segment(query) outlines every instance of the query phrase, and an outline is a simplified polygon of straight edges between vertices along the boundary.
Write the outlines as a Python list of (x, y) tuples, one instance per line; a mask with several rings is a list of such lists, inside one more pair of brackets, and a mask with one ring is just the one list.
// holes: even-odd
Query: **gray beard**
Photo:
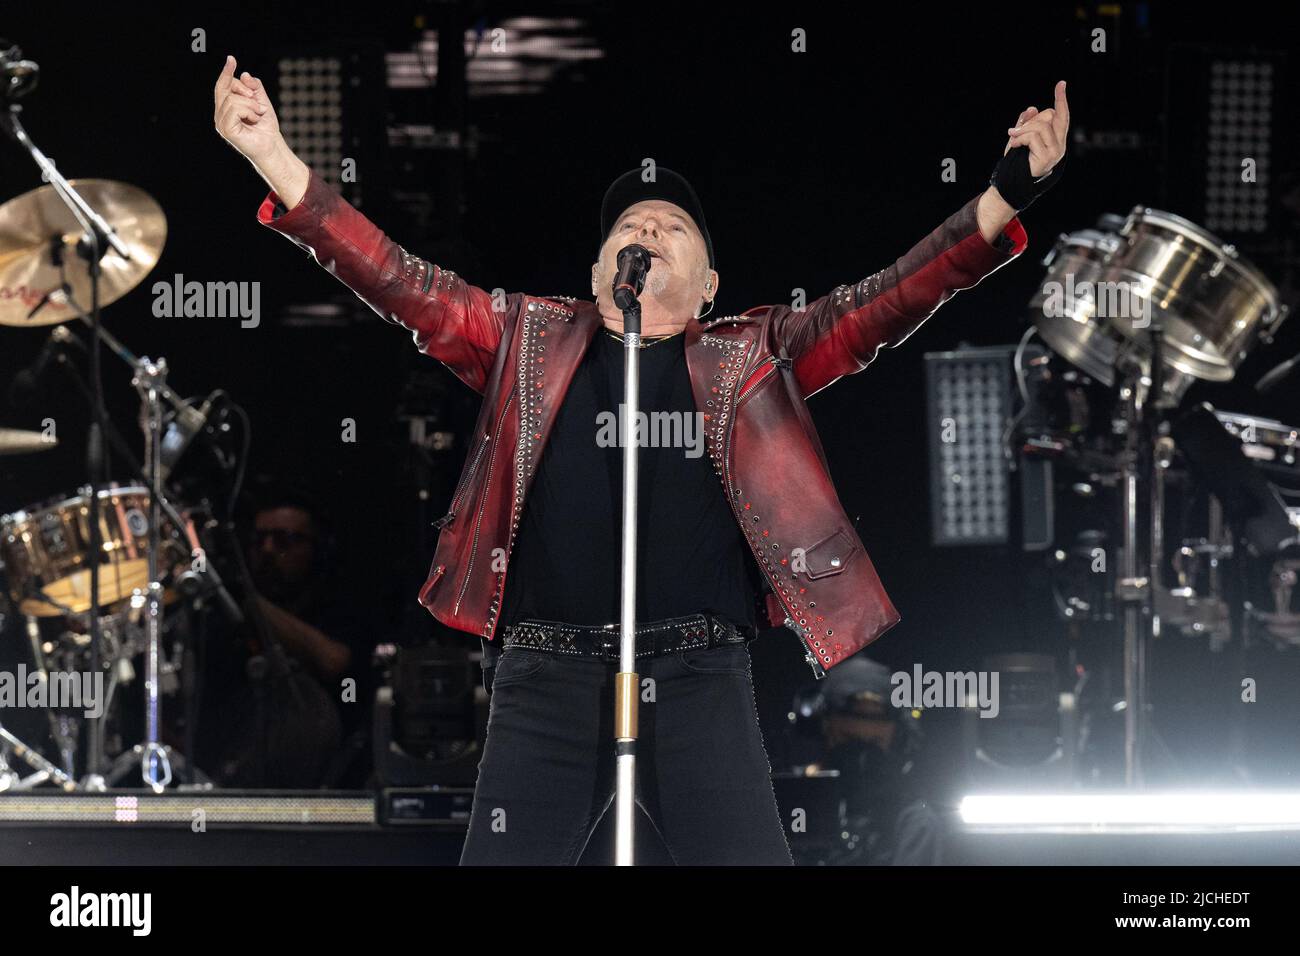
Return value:
[(648, 274), (645, 282), (644, 291), (657, 297), (661, 295), (666, 291), (668, 283), (668, 275), (665, 271), (656, 269), (652, 266)]

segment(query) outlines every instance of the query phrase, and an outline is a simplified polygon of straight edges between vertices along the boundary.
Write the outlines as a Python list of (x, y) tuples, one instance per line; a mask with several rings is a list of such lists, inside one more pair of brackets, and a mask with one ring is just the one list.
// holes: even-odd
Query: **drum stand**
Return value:
[[(1157, 543), (1162, 540), (1160, 466), (1157, 460), (1163, 381), (1162, 329), (1153, 321), (1149, 330), (1149, 374), (1144, 376), (1140, 361), (1132, 361), (1125, 370), (1117, 369), (1122, 407), (1114, 425), (1124, 436), (1124, 448), (1120, 455), (1120, 496), (1122, 544), (1115, 594), (1123, 610), (1122, 618), (1125, 731), (1124, 738), (1125, 786), (1140, 789), (1145, 785), (1145, 763), (1151, 731), (1148, 697), (1147, 654), (1151, 638), (1160, 634), (1160, 619), (1154, 596), (1160, 585), (1161, 554)], [(1139, 530), (1139, 494), (1145, 494), (1149, 520), (1143, 530)], [(1141, 553), (1148, 558), (1145, 576), (1138, 573)]]
[[(57, 748), (65, 772), (71, 776), (75, 771), (75, 754), (78, 728), (49, 706), (47, 697), (46, 713), (49, 724), (51, 736)], [(38, 616), (26, 615), (25, 625), (38, 681), (48, 690), (49, 682), (49, 669), (42, 643)]]
[[(126, 754), (140, 757), (143, 781), (156, 792), (161, 792), (172, 779), (172, 750), (159, 743), (159, 704), (161, 649), (162, 587), (159, 564), (161, 517), (164, 512), (177, 529), (183, 529), (187, 523), (162, 492), (161, 455), (163, 401), (179, 411), (187, 406), (166, 384), (167, 366), (165, 359), (152, 360), (145, 356), (137, 356), (108, 331), (100, 328), (97, 335), (110, 351), (134, 370), (132, 382), (141, 396), (141, 427), (145, 434), (146, 459), (144, 475), (150, 494), (151, 505), (148, 534), (148, 586), (144, 592), (137, 592), (133, 600), (144, 601), (146, 640), (146, 741)], [(234, 603), (214, 567), (204, 561), (191, 566), (196, 588), (213, 593), (233, 619), (242, 621), (242, 613)], [(97, 772), (86, 780), (87, 789), (105, 790), (108, 780)], [(82, 321), (90, 325), (91, 319), (70, 294), (65, 300)], [(117, 780), (121, 775), (120, 756), (108, 776)], [(102, 763), (102, 749), (90, 759)]]
[(145, 594), (146, 668), (145, 682), (146, 702), (146, 740), (126, 756), (140, 755), (142, 779), (154, 792), (162, 792), (173, 778), (169, 750), (159, 743), (161, 634), (163, 589), (160, 577), (158, 555), (161, 549), (161, 447), (163, 394), (175, 399), (165, 383), (167, 369), (165, 360), (152, 361), (145, 356), (136, 361), (133, 382), (142, 397), (141, 423), (146, 439), (146, 470), (150, 494), (150, 513), (148, 535), (148, 585)]
[[(28, 746), (19, 738), (4, 727), (0, 720), (0, 792), (12, 792), (30, 790), (50, 780), (69, 791), (76, 790), (76, 783), (70, 772), (65, 772), (48, 760), (38, 751)], [(37, 670), (38, 680), (48, 683), (48, 675), (41, 651), (37, 618), (27, 614), (26, 619), (27, 633), (32, 645), (33, 663)], [(36, 772), (24, 778), (11, 768), (7, 759), (11, 753), (32, 767)], [(65, 764), (69, 762), (69, 756), (53, 712), (47, 711), (50, 718), (52, 734), (59, 743), (64, 756)]]
[[(51, 779), (65, 790), (70, 791), (77, 789), (75, 780), (46, 759), (38, 752), (27, 746), (0, 723), (0, 792), (28, 790)], [(7, 756), (10, 752), (33, 767), (37, 772), (23, 779), (11, 769), (7, 761)]]

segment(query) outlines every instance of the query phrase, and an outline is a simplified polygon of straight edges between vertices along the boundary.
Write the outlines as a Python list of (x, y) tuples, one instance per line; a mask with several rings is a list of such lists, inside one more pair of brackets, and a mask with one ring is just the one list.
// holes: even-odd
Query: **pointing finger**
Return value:
[(236, 59), (232, 56), (228, 55), (214, 87), (214, 105), (219, 106), (222, 100), (229, 89), (236, 65)]
[(1064, 141), (1066, 132), (1069, 126), (1069, 111), (1066, 93), (1066, 81), (1062, 80), (1056, 84), (1054, 94), (1054, 106), (1053, 127), (1057, 134), (1058, 138)]

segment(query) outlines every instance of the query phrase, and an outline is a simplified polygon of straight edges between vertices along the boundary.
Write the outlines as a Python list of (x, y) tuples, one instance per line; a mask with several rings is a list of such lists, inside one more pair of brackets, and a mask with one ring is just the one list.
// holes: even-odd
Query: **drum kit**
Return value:
[[(1043, 401), (1065, 411), (1038, 417), (1040, 433), (1022, 427), (1023, 452), (1057, 461), (1071, 478), (1057, 513), (1088, 512), (1091, 525), (1051, 554), (1057, 612), (1074, 627), (1088, 621), (1119, 630), (1123, 640), (1124, 775), (1128, 786), (1142, 786), (1150, 723), (1147, 663), (1150, 641), (1175, 634), (1204, 638), (1215, 652), (1234, 640), (1272, 643), (1282, 648), (1300, 645), (1300, 447), (1300, 429), (1281, 422), (1183, 401), (1193, 383), (1229, 383), (1256, 346), (1270, 343), (1289, 312), (1276, 287), (1233, 246), (1173, 213), (1138, 205), (1125, 217), (1107, 213), (1094, 227), (1061, 236), (1043, 261), (1047, 277), (1029, 303), (1031, 325), (1020, 347), (1036, 332), (1054, 354), (1039, 364)], [(1294, 362), (1255, 383), (1256, 392), (1269, 391)], [(1020, 351), (1015, 365), (1023, 387)]]
[[(172, 782), (173, 765), (183, 769), (190, 784), (203, 776), (161, 740), (160, 694), (174, 692), (184, 647), (165, 615), (169, 605), (194, 611), (217, 604), (237, 621), (243, 616), (207, 557), (204, 540), (229, 526), (206, 500), (189, 507), (167, 486), (168, 471), (199, 432), (227, 429), (208, 401), (198, 408), (168, 388), (166, 360), (137, 356), (100, 325), (100, 310), (138, 286), (158, 262), (167, 234), (166, 217), (155, 199), (134, 186), (107, 180), (66, 180), (31, 141), (19, 120), (21, 107), (11, 100), (0, 113), (0, 128), (31, 155), (48, 184), (0, 204), (0, 329), (55, 325), (38, 363), (15, 379), (13, 388), (30, 387), (53, 359), (72, 375), (92, 406), (86, 486), (0, 517), (0, 620), (25, 621), (37, 681), (47, 683), (65, 670), (102, 679), (107, 688), (96, 718), (46, 710), (59, 758), (53, 762), (0, 723), (0, 791), (25, 790), (48, 782), (68, 790), (102, 790), (122, 779), (138, 763), (144, 784), (158, 793)], [(99, 360), (100, 345), (131, 367), (131, 382), (140, 396), (145, 461), (140, 469), (102, 406)], [(144, 742), (107, 753), (105, 721), (113, 717), (119, 689), (136, 681), (135, 659), (144, 657)], [(53, 432), (0, 428), (0, 456), (39, 454), (58, 446)], [(104, 481), (104, 436), (137, 473), (124, 482)], [(71, 344), (90, 352), (89, 384), (65, 358)], [(63, 325), (80, 321), (91, 327), (90, 341), (84, 344)], [(14, 757), (35, 771), (23, 777), (14, 768)]]

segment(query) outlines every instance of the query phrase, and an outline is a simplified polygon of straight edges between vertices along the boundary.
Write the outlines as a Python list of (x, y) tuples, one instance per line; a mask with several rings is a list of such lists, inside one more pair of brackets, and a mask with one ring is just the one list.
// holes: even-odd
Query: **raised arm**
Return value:
[(258, 209), (258, 221), (289, 238), (386, 320), (410, 330), (419, 349), (442, 362), (467, 385), (481, 393), (485, 387), (513, 297), (496, 300), (484, 290), (463, 281), (458, 275), (406, 252), (295, 156), (281, 134), (274, 110), (260, 81), (246, 72), (236, 79), (234, 58), (229, 56), (215, 86), (215, 124), (218, 133), (251, 162), (272, 190)]
[(1009, 134), (1003, 155), (985, 191), (973, 198), (892, 265), (852, 285), (841, 285), (805, 309), (777, 307), (771, 320), (778, 344), (790, 359), (803, 394), (813, 394), (842, 376), (866, 368), (881, 348), (899, 345), (955, 292), (972, 286), (1025, 250), (1028, 238), (1017, 215), (1059, 179), (1068, 136), (1069, 114), (1065, 80), (1055, 84), (1053, 107), (1040, 111), (1032, 106), (1021, 112)]
[(958, 290), (972, 286), (1023, 251), (1028, 239), (1017, 217), (1010, 219), (991, 244), (980, 232), (977, 210), (982, 197), (972, 199), (892, 265), (851, 285), (841, 285), (801, 310), (778, 305), (772, 323), (779, 344), (784, 346), (803, 394), (808, 397), (841, 377), (864, 369), (875, 357), (880, 348), (899, 345)]

